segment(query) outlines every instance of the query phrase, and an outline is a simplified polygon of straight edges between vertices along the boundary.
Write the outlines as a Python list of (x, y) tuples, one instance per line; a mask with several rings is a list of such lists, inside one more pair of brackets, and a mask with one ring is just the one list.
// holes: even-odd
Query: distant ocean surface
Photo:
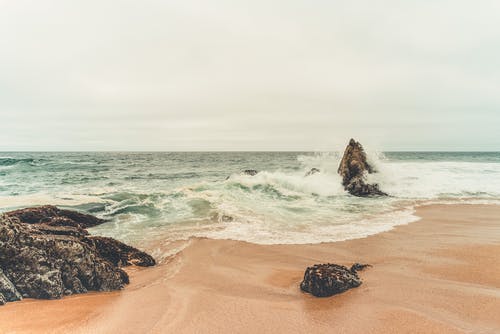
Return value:
[[(340, 153), (282, 152), (238, 153), (51, 153), (0, 152), (0, 211), (42, 204), (50, 204), (85, 211), (110, 220), (106, 224), (93, 228), (92, 233), (114, 237), (136, 245), (153, 240), (165, 243), (188, 239), (193, 236), (241, 240), (265, 244), (298, 243), (313, 243), (358, 238), (390, 229), (394, 226), (416, 220), (413, 209), (416, 204), (430, 202), (488, 202), (500, 203), (500, 153), (414, 152), (393, 152), (373, 154), (368, 158), (380, 173), (370, 175), (370, 181), (379, 183), (381, 189), (392, 196), (385, 198), (357, 198), (349, 195), (343, 190), (337, 168), (341, 157)], [(254, 169), (261, 171), (255, 176), (241, 175), (241, 170)], [(306, 172), (315, 166), (321, 173), (306, 177)]]

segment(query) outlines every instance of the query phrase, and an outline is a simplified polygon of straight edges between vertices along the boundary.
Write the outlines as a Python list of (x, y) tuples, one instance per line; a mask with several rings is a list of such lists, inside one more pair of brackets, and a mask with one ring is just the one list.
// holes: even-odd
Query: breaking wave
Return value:
[[(366, 199), (351, 196), (343, 190), (337, 171), (340, 155), (336, 153), (163, 153), (55, 154), (0, 158), (0, 166), (11, 166), (0, 175), (1, 210), (30, 205), (53, 204), (90, 212), (110, 221), (94, 228), (92, 232), (115, 237), (136, 245), (152, 238), (169, 242), (188, 239), (192, 236), (241, 240), (265, 244), (288, 243), (311, 243), (359, 238), (416, 220), (413, 208), (418, 202), (485, 201), (498, 203), (500, 196), (500, 154), (471, 155), (452, 153), (448, 154), (404, 152), (369, 155), (369, 160), (379, 172), (369, 176), (371, 182), (376, 182), (391, 197)], [(256, 176), (244, 175), (241, 171), (250, 168), (261, 170)], [(321, 172), (306, 176), (310, 168), (318, 168)], [(23, 168), (34, 164), (36, 168)]]

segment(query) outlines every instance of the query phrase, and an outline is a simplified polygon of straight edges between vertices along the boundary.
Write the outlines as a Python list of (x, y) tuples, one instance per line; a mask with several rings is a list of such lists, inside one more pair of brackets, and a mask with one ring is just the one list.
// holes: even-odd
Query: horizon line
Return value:
[[(242, 151), (234, 150), (156, 150), (5, 150), (7, 151), (0, 150), (0, 153), (311, 153), (342, 152), (337, 150), (330, 151), (324, 150), (240, 150)], [(500, 153), (500, 150), (375, 150), (379, 152), (390, 153)]]

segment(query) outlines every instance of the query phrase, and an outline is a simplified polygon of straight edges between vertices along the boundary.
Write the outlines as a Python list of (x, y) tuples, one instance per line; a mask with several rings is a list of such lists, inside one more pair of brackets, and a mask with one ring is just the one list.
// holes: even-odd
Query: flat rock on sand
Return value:
[(327, 297), (347, 291), (349, 289), (358, 287), (363, 283), (357, 274), (357, 270), (362, 270), (369, 265), (354, 264), (350, 269), (341, 265), (328, 263), (326, 264), (317, 264), (306, 269), (303, 280), (300, 285), (301, 290), (312, 294), (317, 297)]

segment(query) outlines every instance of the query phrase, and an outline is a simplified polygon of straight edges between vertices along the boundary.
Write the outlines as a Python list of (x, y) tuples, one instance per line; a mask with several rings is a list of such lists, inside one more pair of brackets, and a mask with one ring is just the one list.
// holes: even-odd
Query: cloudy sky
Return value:
[(411, 1), (259, 0), (134, 0), (31, 0), (0, 0), (0, 150), (340, 150), (351, 136), (382, 150), (500, 150), (500, 1), (432, 0)]

